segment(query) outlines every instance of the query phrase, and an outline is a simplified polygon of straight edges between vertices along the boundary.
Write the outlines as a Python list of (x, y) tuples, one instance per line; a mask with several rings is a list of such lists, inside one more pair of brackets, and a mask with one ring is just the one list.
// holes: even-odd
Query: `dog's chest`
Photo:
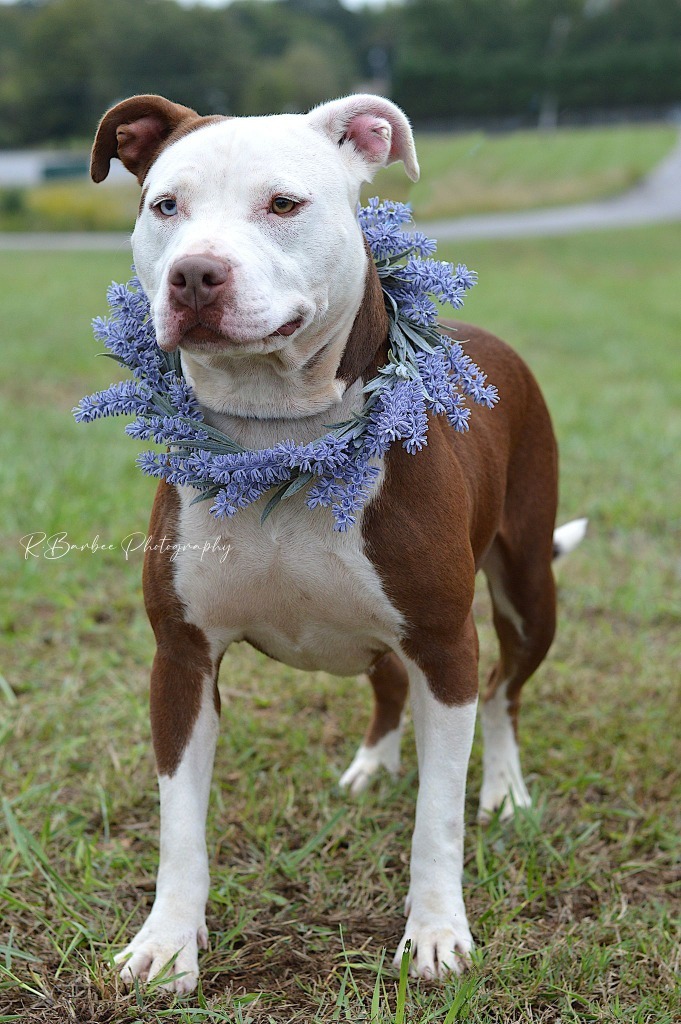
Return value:
[(402, 618), (386, 597), (376, 570), (363, 551), (359, 523), (345, 534), (332, 531), (329, 509), (308, 509), (301, 494), (279, 505), (263, 525), (259, 521), (266, 498), (246, 509), (239, 510), (232, 520), (215, 520), (208, 511), (208, 503), (190, 504), (196, 492), (181, 488), (181, 509), (174, 583), (189, 620), (202, 628), (217, 650), (236, 640), (246, 640), (273, 658), (302, 669), (327, 671), (344, 676), (366, 670), (377, 655), (397, 644)]

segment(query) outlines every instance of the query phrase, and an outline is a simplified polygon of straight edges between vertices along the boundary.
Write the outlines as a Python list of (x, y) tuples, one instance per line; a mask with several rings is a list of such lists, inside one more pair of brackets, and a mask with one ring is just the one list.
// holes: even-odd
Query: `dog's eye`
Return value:
[(156, 209), (165, 217), (172, 217), (176, 215), (178, 211), (176, 199), (166, 198), (156, 204)]
[(283, 196), (277, 196), (272, 200), (270, 209), (273, 213), (281, 215), (290, 213), (300, 205), (298, 202)]

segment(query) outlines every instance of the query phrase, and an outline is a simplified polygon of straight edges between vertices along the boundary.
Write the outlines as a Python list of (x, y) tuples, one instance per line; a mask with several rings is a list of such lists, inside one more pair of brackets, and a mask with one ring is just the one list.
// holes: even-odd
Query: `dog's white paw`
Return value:
[(459, 923), (453, 924), (445, 919), (423, 922), (409, 916), (404, 935), (399, 945), (392, 965), (399, 970), (407, 942), (411, 942), (410, 953), (410, 976), (427, 980), (441, 980), (451, 974), (460, 975), (470, 966), (470, 954), (474, 944), (465, 918)]
[(497, 812), (500, 811), (499, 818), (502, 822), (509, 820), (514, 817), (515, 809), (531, 807), (532, 803), (530, 795), (521, 776), (517, 776), (510, 781), (506, 778), (502, 777), (494, 779), (491, 785), (483, 783), (478, 814), (478, 821), (482, 824), (488, 824)]
[(197, 984), (199, 971), (198, 962), (198, 950), (208, 948), (208, 934), (205, 924), (193, 926), (150, 916), (146, 923), (125, 949), (113, 959), (119, 968), (121, 979), (126, 986), (131, 986), (136, 978), (146, 982), (162, 976), (161, 989), (180, 995), (185, 995), (193, 991)]
[(366, 789), (373, 777), (381, 766), (381, 762), (364, 756), (364, 748), (360, 748), (348, 769), (344, 772), (339, 781), (340, 788), (349, 791), (351, 795), (357, 795)]
[(346, 789), (353, 795), (357, 795), (365, 789), (375, 774), (383, 767), (394, 777), (398, 774), (400, 761), (400, 749), (401, 727), (389, 732), (374, 745), (370, 747), (361, 744), (351, 764), (341, 777), (339, 784), (342, 789)]

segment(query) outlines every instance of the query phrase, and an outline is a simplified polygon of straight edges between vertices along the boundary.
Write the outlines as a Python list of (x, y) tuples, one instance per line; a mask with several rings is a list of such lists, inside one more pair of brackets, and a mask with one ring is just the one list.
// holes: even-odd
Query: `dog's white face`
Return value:
[[(197, 129), (162, 152), (145, 181), (144, 200), (132, 239), (136, 269), (150, 299), (159, 345), (167, 351), (179, 346), (196, 353), (223, 352), (234, 357), (268, 352), (303, 343), (305, 338), (344, 315), (350, 299), (362, 291), (365, 269), (363, 244), (354, 209), (360, 184), (324, 137), (309, 126), (305, 117), (287, 116), (226, 120)], [(192, 305), (174, 282), (173, 268), (191, 268), (192, 257), (206, 257), (207, 274), (214, 260), (213, 289), (220, 293), (202, 309)]]
[[(397, 107), (377, 97), (359, 96), (324, 104), (307, 114), (211, 120), (187, 132), (161, 150), (144, 176), (142, 200), (132, 242), (136, 269), (150, 302), (159, 347), (170, 352), (180, 347), (186, 372), (201, 400), (218, 412), (262, 416), (264, 395), (269, 415), (305, 415), (337, 400), (344, 386), (332, 381), (364, 292), (367, 258), (356, 212), (361, 184), (386, 164), (401, 158), (413, 180), (419, 176), (409, 123)], [(315, 367), (314, 379), (292, 378), (311, 364)], [(140, 120), (123, 131), (143, 131), (149, 118)], [(268, 374), (276, 385), (267, 387)]]

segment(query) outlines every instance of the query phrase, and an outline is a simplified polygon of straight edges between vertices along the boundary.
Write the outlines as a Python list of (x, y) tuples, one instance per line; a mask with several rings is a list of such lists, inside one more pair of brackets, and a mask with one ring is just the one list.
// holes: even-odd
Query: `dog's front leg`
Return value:
[(149, 981), (161, 973), (169, 977), (162, 987), (178, 993), (187, 993), (195, 988), (198, 977), (198, 949), (207, 947), (205, 911), (209, 885), (209, 875), (205, 836), (205, 826), (219, 715), (219, 703), (215, 683), (215, 674), (202, 649), (194, 650), (199, 632), (183, 622), (173, 625), (174, 643), (159, 644), (151, 679), (151, 723), (158, 770), (161, 810), (160, 857), (155, 902), (146, 923), (128, 946), (115, 960), (122, 965), (121, 978), (128, 985), (135, 977)]
[(413, 661), (407, 660), (419, 771), (419, 785), (410, 869), (410, 887), (405, 909), (408, 918), (404, 935), (396, 954), (395, 965), (399, 966), (407, 941), (411, 943), (411, 974), (427, 979), (464, 971), (473, 943), (467, 920), (462, 889), (465, 784), (474, 731), (477, 700), (477, 636), (470, 616), (459, 639), (440, 652), (431, 647), (428, 653), (428, 674)]

